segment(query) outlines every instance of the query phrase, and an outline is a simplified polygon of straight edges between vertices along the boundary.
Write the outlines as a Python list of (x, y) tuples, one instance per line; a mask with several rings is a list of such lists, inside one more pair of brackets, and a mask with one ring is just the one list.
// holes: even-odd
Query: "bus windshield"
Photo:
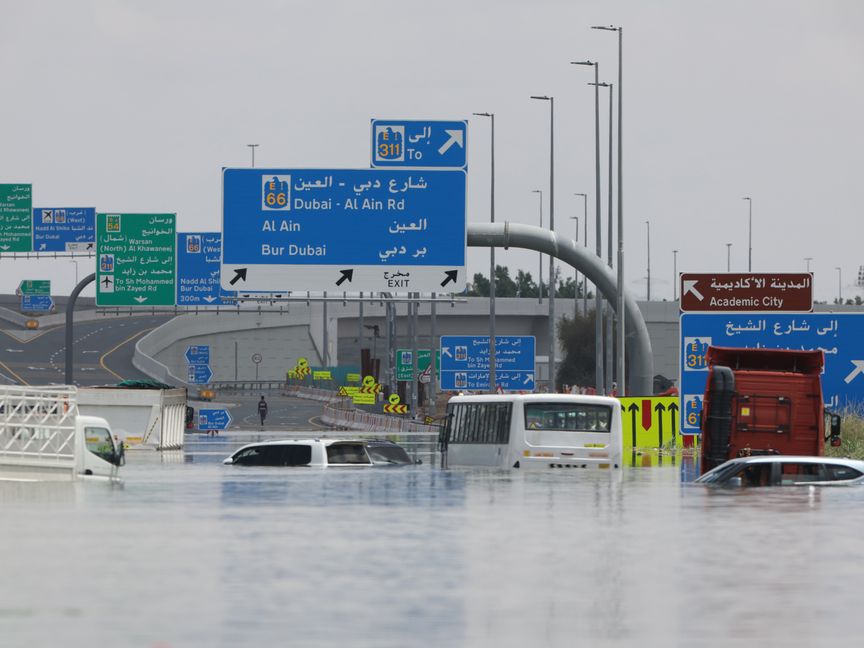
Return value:
[(540, 429), (566, 431), (609, 433), (610, 429), (611, 417), (611, 407), (603, 405), (547, 402), (525, 403), (525, 429)]

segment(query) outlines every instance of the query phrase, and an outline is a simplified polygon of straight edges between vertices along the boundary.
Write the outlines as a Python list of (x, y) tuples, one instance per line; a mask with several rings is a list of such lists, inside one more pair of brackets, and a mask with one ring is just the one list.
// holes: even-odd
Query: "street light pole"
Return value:
[[(549, 255), (549, 280), (550, 284), (549, 297), (549, 350), (548, 354), (550, 391), (554, 394), (557, 390), (555, 372), (556, 365), (555, 358), (555, 269), (554, 265), (555, 259), (554, 255)], [(550, 107), (550, 195), (549, 224), (550, 232), (554, 232), (554, 97), (548, 96), (530, 96), (533, 99), (549, 101)]]
[[(613, 84), (604, 82), (595, 85), (609, 88), (609, 103), (608, 162), (609, 166), (608, 175), (608, 193), (607, 246), (608, 251), (607, 258), (609, 268), (613, 268), (613, 182), (612, 178), (613, 166)], [(608, 395), (612, 392), (613, 372), (613, 322), (614, 314), (608, 299), (605, 303), (605, 363), (604, 367), (605, 381), (605, 391)]]
[(624, 247), (623, 206), (623, 157), (622, 153), (623, 145), (623, 27), (607, 26), (592, 26), (593, 29), (618, 32), (618, 141), (617, 145), (618, 171), (618, 235), (617, 312), (618, 320), (617, 339), (619, 352), (616, 374), (618, 378), (619, 385), (618, 396), (626, 396), (625, 356), (625, 311), (624, 288)]
[(260, 145), (256, 144), (247, 144), (247, 145), (251, 150), (252, 157), (252, 161), (251, 165), (254, 169), (255, 163), (255, 149)]
[[(496, 297), (495, 268), (495, 247), (490, 245), (490, 313), (489, 328), (490, 332), (489, 353), (489, 378), (490, 392), (495, 393), (497, 388), (496, 361), (495, 301)], [(474, 113), (475, 116), (489, 117), (491, 121), (491, 151), (490, 174), (491, 178), (490, 205), (490, 222), (495, 223), (495, 152), (494, 147), (495, 137), (493, 113)], [(430, 361), (434, 363), (434, 357)]]
[(804, 259), (806, 263), (806, 271), (809, 272), (810, 270), (810, 262), (814, 259), (811, 257), (807, 257)]
[(677, 270), (677, 258), (678, 250), (673, 250), (673, 301), (678, 301), (677, 289), (679, 281)]
[[(538, 288), (538, 303), (542, 304), (543, 290), (542, 270), (543, 262), (543, 256), (541, 252), (539, 255), (539, 265)], [(532, 190), (532, 193), (536, 193), (539, 194), (539, 227), (543, 228), (543, 211), (542, 190)]]
[(647, 253), (647, 301), (651, 302), (651, 275), (650, 252), (650, 221), (646, 220), (646, 231)]
[(726, 243), (727, 249), (727, 272), (731, 272), (731, 251), (732, 243)]
[(749, 224), (748, 229), (748, 272), (752, 272), (752, 198), (748, 196), (741, 199), (748, 201), (748, 207), (749, 215), (748, 220)]
[[(587, 250), (588, 244), (588, 233), (587, 226), (588, 228), (587, 209), (587, 193), (577, 193), (574, 195), (583, 197), (584, 207), (584, 215), (583, 219), (584, 225), (584, 241), (583, 245)], [(583, 297), (583, 316), (587, 317), (587, 276), (583, 273), (582, 287)], [(577, 242), (578, 240), (578, 229), (577, 231)]]
[[(596, 218), (596, 255), (602, 259), (602, 242), (600, 165), (599, 100), (599, 62), (587, 60), (585, 61), (571, 61), (573, 65), (594, 66), (595, 80), (593, 84), (595, 89), (595, 196)], [(602, 299), (598, 290), (595, 296), (595, 387), (598, 394), (604, 394), (603, 339), (603, 328)]]
[(842, 292), (842, 271), (841, 267), (834, 267), (838, 272), (838, 303), (841, 304), (843, 303)]

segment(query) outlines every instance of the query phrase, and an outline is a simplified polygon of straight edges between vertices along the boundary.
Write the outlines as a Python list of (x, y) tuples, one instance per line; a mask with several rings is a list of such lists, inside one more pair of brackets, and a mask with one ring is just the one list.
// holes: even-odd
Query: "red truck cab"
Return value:
[[(823, 351), (709, 347), (707, 351), (708, 379), (704, 398), (701, 424), (702, 436), (702, 454), (701, 469), (703, 473), (732, 458), (763, 454), (779, 454), (815, 456), (824, 455), (826, 419), (820, 377), (824, 363)], [(840, 445), (840, 416), (830, 416), (830, 440), (833, 445)]]

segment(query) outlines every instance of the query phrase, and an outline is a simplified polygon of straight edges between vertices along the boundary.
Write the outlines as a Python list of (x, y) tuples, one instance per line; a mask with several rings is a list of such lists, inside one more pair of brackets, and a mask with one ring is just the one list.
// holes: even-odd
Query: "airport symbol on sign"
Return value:
[(372, 167), (413, 167), (462, 169), (466, 168), (467, 121), (372, 120)]

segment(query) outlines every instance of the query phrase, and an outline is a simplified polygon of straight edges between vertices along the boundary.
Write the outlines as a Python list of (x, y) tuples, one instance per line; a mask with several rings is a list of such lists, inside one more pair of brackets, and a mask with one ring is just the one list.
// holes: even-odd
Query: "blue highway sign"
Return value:
[(236, 297), (236, 292), (223, 290), (220, 286), (221, 244), (222, 236), (220, 232), (203, 232), (199, 233), (177, 233), (177, 293), (176, 302), (178, 306), (218, 306), (236, 302), (223, 300)]
[(391, 167), (466, 168), (467, 121), (372, 120), (372, 167)]
[(192, 346), (188, 346), (184, 356), (188, 365), (209, 365), (210, 359), (210, 349), (209, 345), (194, 345)]
[(225, 430), (230, 426), (232, 419), (227, 409), (200, 409), (198, 416), (198, 426), (199, 430), (213, 430), (220, 431)]
[(33, 208), (33, 251), (38, 252), (54, 252), (95, 251), (95, 208)]
[(211, 368), (205, 364), (189, 364), (187, 367), (187, 382), (190, 384), (207, 384), (211, 382), (213, 375)]
[(449, 292), (461, 290), (464, 284), (465, 252), (465, 171), (444, 170), (413, 171), (392, 169), (351, 170), (242, 168), (223, 171), (223, 240), (221, 286), (227, 290), (275, 292), (328, 290), (388, 292)]
[(55, 305), (51, 296), (39, 294), (23, 294), (21, 297), (21, 303), (20, 310), (23, 312), (51, 312)]
[(847, 407), (860, 407), (864, 402), (864, 314), (852, 313), (827, 313), (769, 314), (763, 313), (681, 314), (681, 378), (680, 382), (682, 434), (699, 433), (702, 405), (707, 379), (705, 356), (708, 346), (781, 349), (823, 350), (825, 359), (825, 366), (822, 376), (823, 396), (826, 408), (842, 410)]
[[(441, 336), (440, 359), (440, 371), (441, 389), (450, 391), (465, 390), (490, 391), (489, 336)], [(496, 385), (507, 391), (533, 391), (535, 386), (535, 338), (531, 336), (496, 336)]]

